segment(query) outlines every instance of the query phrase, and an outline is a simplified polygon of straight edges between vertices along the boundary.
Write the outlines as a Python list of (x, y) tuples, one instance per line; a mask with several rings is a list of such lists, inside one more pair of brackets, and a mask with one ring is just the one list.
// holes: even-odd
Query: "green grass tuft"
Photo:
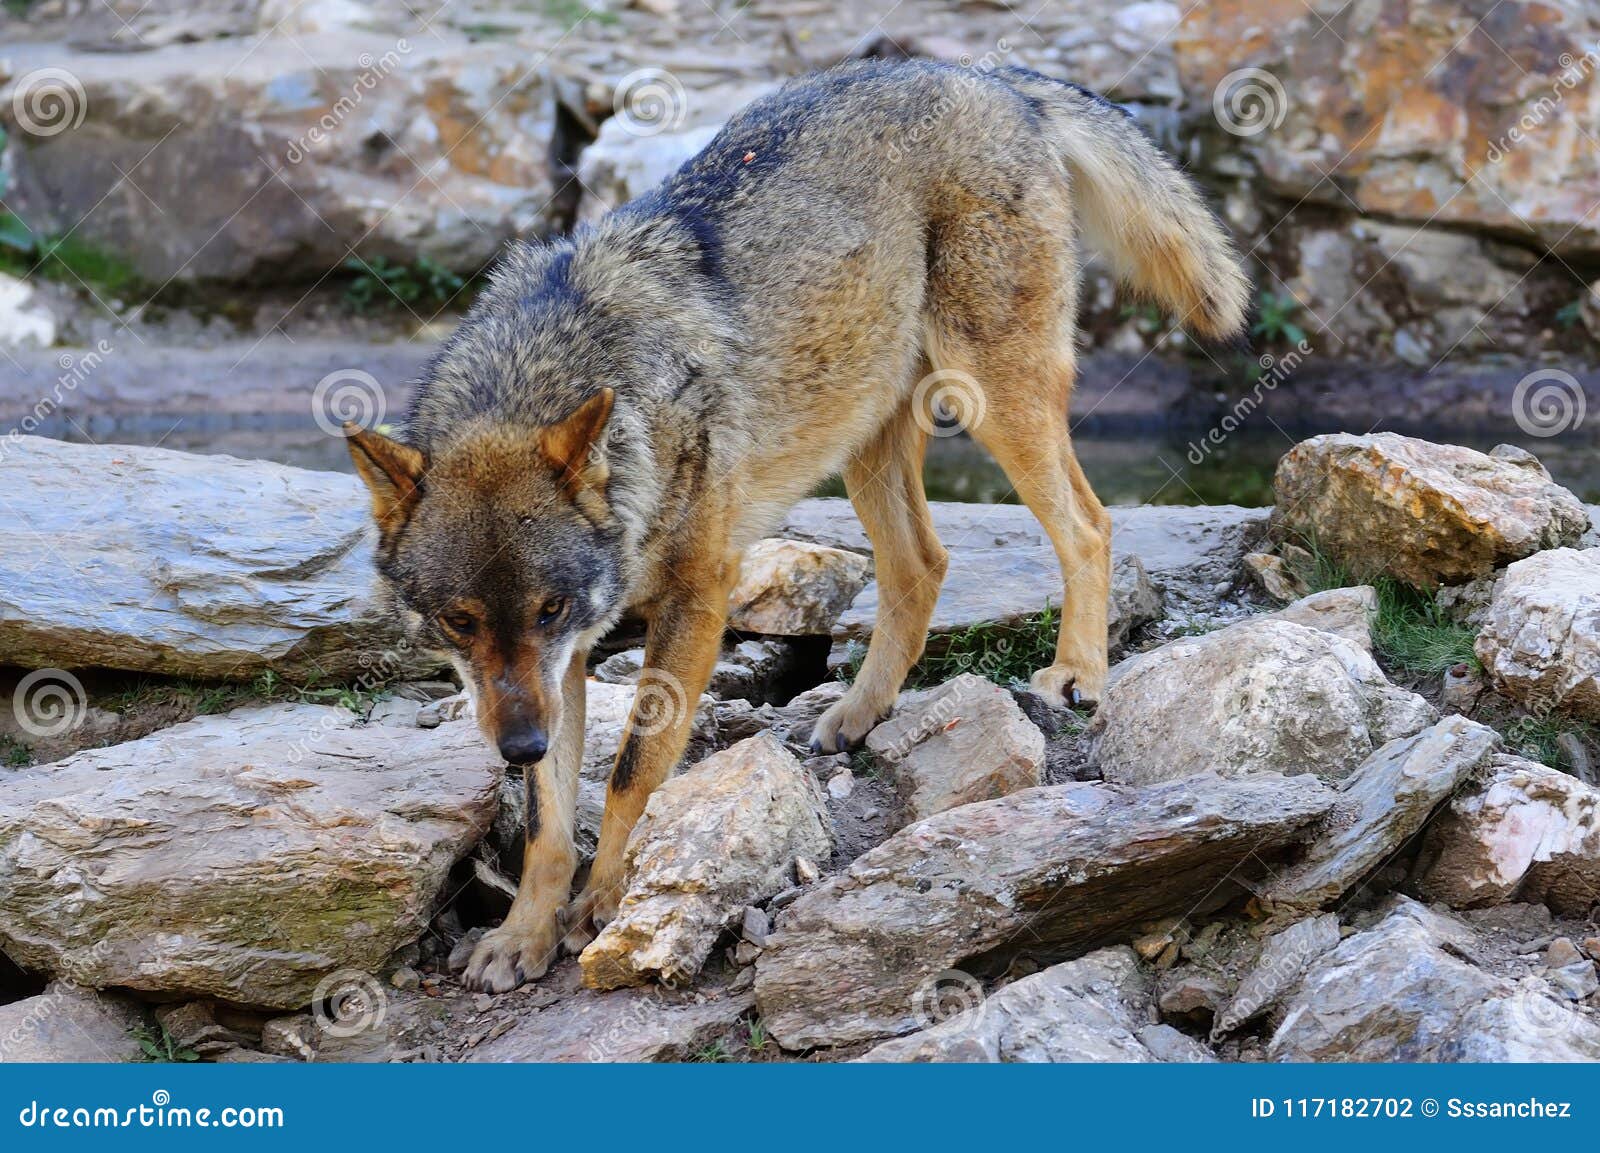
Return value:
[(1374, 582), (1378, 605), (1372, 624), (1374, 648), (1395, 667), (1417, 675), (1439, 675), (1458, 664), (1464, 663), (1479, 668), (1474, 649), (1476, 634), (1472, 629), (1449, 618), (1431, 596), (1390, 578), (1380, 578)]
[(190, 1063), (200, 1061), (200, 1056), (193, 1050), (179, 1045), (163, 1025), (138, 1024), (129, 1031), (138, 1044), (144, 1061), (164, 1063)]
[(393, 264), (378, 256), (368, 261), (353, 256), (342, 265), (353, 277), (344, 294), (346, 302), (359, 314), (376, 306), (398, 304), (409, 308), (414, 305), (441, 308), (452, 303), (467, 286), (468, 280), (424, 256), (411, 264)]
[(925, 688), (940, 684), (964, 673), (973, 673), (1002, 685), (1012, 686), (1020, 682), (1025, 687), (1032, 672), (1053, 664), (1060, 618), (1059, 610), (1047, 602), (1043, 610), (1008, 624), (979, 624), (944, 638), (931, 638), (931, 643), (938, 646), (914, 666), (906, 681), (906, 688)]

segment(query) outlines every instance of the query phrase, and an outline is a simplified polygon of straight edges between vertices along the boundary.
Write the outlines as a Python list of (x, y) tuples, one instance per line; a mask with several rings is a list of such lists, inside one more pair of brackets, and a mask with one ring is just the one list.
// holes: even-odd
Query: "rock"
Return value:
[(775, 739), (769, 735), (750, 739), (710, 757), (655, 790), (629, 841), (626, 860), (627, 888), (615, 917), (581, 955), (585, 985), (602, 990), (656, 979), (673, 986), (692, 979), (711, 952), (720, 933), (740, 920), (745, 906), (763, 901), (786, 888), (797, 856), (827, 857), (831, 851), (826, 804), (815, 781)]
[(1269, 596), (1280, 602), (1290, 602), (1306, 596), (1309, 590), (1288, 567), (1281, 556), (1262, 552), (1251, 552), (1243, 558), (1245, 569)]
[(1544, 960), (1547, 967), (1554, 969), (1577, 963), (1585, 959), (1576, 944), (1568, 937), (1558, 937), (1547, 947)]
[(581, 153), (578, 173), (587, 193), (582, 203), (583, 217), (593, 220), (651, 190), (700, 152), (716, 135), (721, 125), (700, 126), (680, 131), (641, 135), (629, 131), (629, 123), (622, 117), (612, 117), (601, 124), (598, 137)]
[(1542, 552), (1510, 565), (1498, 585), (1474, 648), (1489, 678), (1499, 690), (1538, 715), (1559, 709), (1586, 720), (1600, 721), (1600, 549), (1578, 550), (1563, 548)]
[(828, 778), (826, 787), (828, 795), (831, 799), (839, 801), (845, 800), (853, 793), (855, 785), (855, 776), (847, 767)]
[(143, 1014), (131, 1000), (56, 981), (40, 994), (0, 1006), (0, 1063), (113, 1063), (137, 1061), (143, 1057), (137, 1040), (130, 1030), (143, 1023)]
[(1410, 838), (1425, 827), (1430, 816), (1468, 776), (1488, 764), (1501, 739), (1493, 730), (1459, 716), (1450, 716), (1414, 736), (1393, 740), (1377, 750), (1338, 786), (1341, 796), (1336, 815), (1300, 861), (1279, 873), (1258, 896), (1271, 909), (1309, 911), (1328, 906), (1388, 860)]
[[(931, 502), (935, 529), (950, 554), (949, 566), (929, 628), (934, 635), (958, 632), (982, 623), (1014, 623), (1061, 601), (1061, 574), (1053, 549), (1032, 513), (1022, 506)], [(1124, 557), (1137, 557), (1154, 589), (1162, 593), (1166, 611), (1209, 611), (1217, 608), (1219, 583), (1231, 584), (1243, 556), (1266, 529), (1268, 510), (1233, 507), (1138, 506), (1112, 508), (1114, 580)], [(801, 500), (788, 514), (780, 530), (784, 536), (870, 554), (870, 545), (848, 501), (840, 499)], [(840, 618), (834, 636), (866, 640), (873, 626), (878, 602), (877, 584), (869, 583)], [(1111, 638), (1123, 635), (1137, 623), (1136, 613), (1119, 625), (1116, 614), (1139, 603), (1112, 596)], [(1132, 569), (1122, 567), (1124, 587)]]
[(154, 1015), (165, 1037), (175, 1049), (186, 1050), (204, 1058), (213, 1058), (253, 1039), (247, 1034), (218, 1022), (215, 1005), (208, 1001), (196, 1001), (173, 1005), (160, 1006), (154, 1010)]
[(1426, 864), (1419, 883), (1423, 895), (1459, 908), (1486, 906), (1513, 899), (1546, 904), (1561, 915), (1587, 917), (1600, 892), (1600, 790), (1558, 771), (1518, 756), (1494, 756), (1479, 782), (1460, 792), (1429, 830), (1421, 858)]
[(1106, 940), (1131, 940), (1142, 925), (1161, 916), (1198, 912), (1233, 895), (1226, 878), (1247, 879), (1287, 853), (1333, 805), (1334, 795), (1309, 776), (1225, 781), (1206, 775), (1144, 789), (1101, 784), (1075, 784), (1038, 788), (945, 811), (902, 830), (784, 910), (757, 966), (757, 1000), (771, 1033), (787, 1048), (829, 1045), (907, 1032), (919, 1025), (913, 1011), (916, 991), (939, 974), (980, 956), (995, 964), (1019, 948), (1046, 957), (1067, 957)]
[(35, 289), (25, 281), (4, 273), (0, 273), (0, 348), (15, 348), (30, 343), (46, 349), (55, 343), (57, 329), (54, 316), (35, 299)]
[(0, 795), (0, 947), (21, 965), (84, 983), (277, 1008), (297, 1008), (311, 1001), (320, 981), (342, 972), (376, 973), (395, 950), (420, 936), (450, 868), (482, 837), (494, 815), (499, 769), (473, 726), (447, 725), (433, 731), (362, 725), (345, 709), (292, 703), (198, 718), (125, 744), (80, 753), (56, 764), (14, 772)]
[(262, 1050), (269, 1054), (307, 1061), (314, 1059), (314, 1020), (309, 1013), (270, 1019), (263, 1023), (261, 1039)]
[[(750, 639), (737, 642), (726, 648), (714, 667), (707, 689), (708, 694), (722, 700), (741, 699), (759, 703), (766, 699), (776, 682), (791, 669), (793, 659), (791, 651), (781, 642)], [(616, 684), (635, 684), (644, 664), (644, 650), (641, 646), (615, 653), (595, 667), (595, 680)]]
[(0, 663), (60, 669), (94, 666), (223, 680), (250, 680), (267, 670), (290, 681), (361, 679), (369, 685), (440, 665), (439, 658), (419, 652), (404, 639), (393, 614), (377, 603), (368, 503), (357, 478), (267, 463), (119, 445), (83, 445), (23, 436), (7, 444), (4, 466), (8, 499), (27, 511), (0, 552)]
[(1446, 711), (1467, 714), (1473, 710), (1486, 688), (1483, 677), (1474, 666), (1462, 662), (1448, 668), (1443, 675), (1440, 693), (1441, 706)]
[(1600, 976), (1596, 972), (1595, 964), (1586, 959), (1580, 959), (1568, 965), (1550, 968), (1546, 975), (1546, 980), (1559, 994), (1572, 1001), (1583, 1001), (1600, 990)]
[[(269, 37), (252, 41), (248, 53), (226, 40), (116, 53), (65, 50), (59, 43), (7, 44), (20, 79), (0, 95), (14, 179), (7, 201), (37, 234), (71, 233), (78, 244), (111, 255), (151, 286), (176, 281), (285, 281), (321, 277), (356, 255), (371, 269), (380, 258), (404, 266), (425, 259), (465, 275), (482, 268), (509, 238), (539, 232), (552, 191), (545, 70), (530, 67), (526, 49), (512, 42), (471, 42), (441, 27), (410, 37), (335, 29), (302, 38)], [(78, 87), (55, 133), (20, 132), (14, 118), (30, 74), (45, 67), (70, 72)]]
[(1157, 1004), (1162, 1016), (1169, 1019), (1186, 1020), (1197, 1019), (1209, 1024), (1219, 1005), (1228, 997), (1227, 989), (1219, 978), (1207, 973), (1189, 972), (1175, 979), (1169, 979), (1163, 988)]
[(1371, 622), (1378, 608), (1376, 590), (1370, 584), (1329, 590), (1306, 595), (1274, 613), (1264, 614), (1264, 619), (1282, 620), (1336, 635), (1370, 653), (1372, 648)]
[(519, 1016), (511, 1029), (475, 1048), (467, 1059), (472, 1062), (652, 1062), (693, 1060), (704, 1047), (729, 1032), (753, 1007), (751, 994), (702, 995), (659, 990), (624, 990), (602, 993), (584, 989), (533, 1014)]
[(1277, 534), (1312, 539), (1331, 560), (1363, 579), (1385, 574), (1420, 588), (1465, 582), (1541, 550), (1576, 543), (1590, 525), (1585, 507), (1568, 491), (1525, 467), (1463, 447), (1435, 444), (1391, 433), (1362, 435), (1330, 434), (1302, 441), (1280, 460), (1274, 483), (1277, 501), (1272, 522)]
[(1297, 985), (1309, 965), (1339, 944), (1341, 938), (1338, 915), (1330, 913), (1305, 918), (1269, 938), (1265, 943), (1254, 965), (1216, 1016), (1211, 1031), (1211, 1039), (1215, 1042), (1270, 1008), (1282, 994)]
[(1108, 643), (1111, 648), (1120, 648), (1137, 628), (1162, 619), (1164, 613), (1164, 599), (1160, 590), (1156, 588), (1138, 557), (1129, 553), (1113, 559), (1108, 620)]
[[(1430, 222), (1454, 233), (1478, 232), (1520, 236), (1569, 258), (1600, 255), (1600, 226), (1589, 211), (1600, 196), (1600, 158), (1573, 144), (1597, 119), (1586, 56), (1597, 36), (1596, 20), (1590, 8), (1519, 4), (1488, 8), (1388, 0), (1330, 10), (1287, 10), (1270, 0), (1245, 0), (1188, 11), (1173, 40), (1177, 69), (1203, 142), (1196, 149), (1198, 165), (1220, 175), (1256, 174), (1260, 191), (1293, 203), (1311, 199), (1407, 228)], [(1475, 279), (1458, 264), (1442, 271), (1439, 281)]]
[(975, 1004), (912, 1035), (882, 1043), (860, 1059), (869, 1062), (1149, 1062), (1161, 1060), (1138, 1035), (1147, 1024), (1152, 999), (1148, 979), (1141, 974), (1134, 953), (1125, 946), (1103, 950), (1013, 982), (985, 998), (976, 983), (965, 990)]
[(1180, 639), (1121, 663), (1111, 680), (1090, 728), (1090, 758), (1107, 780), (1142, 785), (1210, 770), (1228, 778), (1256, 772), (1314, 772), (1327, 781), (1339, 781), (1386, 741), (1417, 732), (1435, 718), (1432, 708), (1419, 696), (1390, 684), (1369, 653), (1336, 635), (1282, 620), (1256, 618), (1198, 637)]
[(798, 541), (771, 538), (757, 542), (745, 550), (739, 579), (730, 595), (729, 627), (741, 631), (785, 636), (828, 635), (839, 617), (866, 584), (870, 566), (860, 555), (840, 549)]
[(963, 674), (926, 694), (904, 694), (892, 718), (878, 725), (866, 736), (866, 748), (891, 767), (911, 820), (918, 820), (956, 806), (998, 797), (1041, 784), (1045, 757), (1045, 737), (1005, 689), (973, 674)]
[(1377, 926), (1352, 935), (1310, 967), (1268, 1045), (1268, 1057), (1280, 1061), (1436, 1061), (1485, 1060), (1490, 1052), (1525, 1054), (1523, 1061), (1542, 1051), (1541, 1060), (1600, 1059), (1600, 1028), (1557, 1003), (1539, 983), (1523, 989), (1466, 961), (1476, 952), (1474, 934), (1465, 924), (1404, 898), (1396, 898)]

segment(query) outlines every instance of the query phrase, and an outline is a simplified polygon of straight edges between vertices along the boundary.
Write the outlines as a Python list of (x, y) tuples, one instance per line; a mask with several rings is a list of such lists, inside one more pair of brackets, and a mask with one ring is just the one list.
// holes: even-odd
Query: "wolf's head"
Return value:
[(560, 724), (562, 678), (574, 652), (587, 645), (620, 615), (624, 590), (619, 531), (606, 498), (607, 467), (601, 440), (613, 403), (612, 389), (601, 389), (555, 425), (532, 427), (482, 420), (455, 435), (434, 460), (418, 448), (351, 425), (345, 427), (354, 464), (368, 488), (380, 533), (378, 565), (420, 642), (449, 650), (475, 697), (480, 728), (509, 763), (526, 766), (542, 759)]

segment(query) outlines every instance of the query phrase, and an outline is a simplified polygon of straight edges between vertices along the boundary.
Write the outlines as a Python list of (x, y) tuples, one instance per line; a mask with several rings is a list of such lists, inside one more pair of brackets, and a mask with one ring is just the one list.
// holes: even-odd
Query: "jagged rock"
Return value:
[(1142, 785), (1210, 770), (1229, 778), (1255, 772), (1314, 772), (1327, 781), (1341, 780), (1385, 741), (1417, 732), (1433, 720), (1435, 713), (1421, 697), (1390, 684), (1369, 653), (1338, 636), (1284, 620), (1254, 618), (1202, 636), (1177, 640), (1119, 664), (1092, 723), (1090, 755), (1107, 780)]
[(1459, 908), (1476, 907), (1514, 900), (1543, 903), (1561, 914), (1584, 918), (1600, 900), (1600, 791), (1556, 770), (1516, 756), (1496, 755), (1478, 783), (1460, 792), (1429, 830), (1422, 858), (1428, 864), (1419, 884), (1424, 895)]
[(800, 541), (770, 538), (753, 543), (744, 553), (739, 579), (730, 595), (729, 626), (735, 630), (783, 636), (828, 635), (841, 614), (867, 583), (870, 565), (859, 555), (840, 549)]
[(1280, 535), (1305, 537), (1353, 574), (1364, 579), (1384, 574), (1421, 588), (1469, 581), (1537, 551), (1576, 543), (1590, 525), (1585, 507), (1570, 492), (1524, 466), (1462, 447), (1432, 443), (1391, 433), (1361, 435), (1329, 434), (1302, 441), (1280, 460), (1274, 482), (1277, 501), (1272, 524)]
[(289, 680), (362, 678), (374, 682), (438, 667), (439, 658), (418, 652), (404, 640), (392, 613), (376, 603), (369, 509), (357, 478), (267, 463), (119, 445), (82, 445), (25, 436), (7, 445), (3, 469), (8, 499), (21, 513), (0, 553), (0, 662), (35, 668), (103, 667), (223, 680), (249, 680), (268, 670)]
[[(777, 680), (788, 671), (792, 663), (792, 654), (783, 642), (750, 639), (736, 642), (725, 649), (713, 669), (707, 690), (710, 695), (722, 700), (737, 699), (761, 702)], [(595, 680), (617, 684), (635, 684), (644, 665), (643, 647), (626, 650), (613, 654), (594, 669)]]
[(875, 727), (866, 738), (867, 749), (890, 765), (912, 821), (956, 806), (997, 797), (1041, 784), (1045, 757), (1044, 736), (1007, 691), (979, 676), (963, 674), (930, 692), (904, 695), (892, 718)]
[(1282, 1061), (1449, 1061), (1497, 1059), (1600, 1060), (1600, 1028), (1559, 1003), (1536, 978), (1520, 987), (1465, 960), (1475, 954), (1475, 937), (1469, 926), (1405, 898), (1397, 898), (1377, 926), (1349, 937), (1309, 968), (1268, 1046), (1269, 1058)]
[(1370, 653), (1372, 649), (1371, 621), (1377, 610), (1377, 594), (1373, 586), (1364, 585), (1327, 590), (1307, 595), (1276, 611), (1257, 618), (1282, 620), (1336, 635)]
[(976, 957), (994, 961), (1015, 948), (1064, 958), (1102, 941), (1133, 938), (1140, 926), (1165, 915), (1190, 913), (1227, 902), (1234, 889), (1224, 878), (1247, 879), (1285, 856), (1331, 808), (1336, 797), (1309, 775), (1291, 779), (1261, 776), (1238, 781), (1202, 776), (1142, 789), (1100, 784), (1073, 784), (1039, 788), (945, 811), (900, 831), (784, 910), (757, 966), (757, 1000), (772, 1035), (790, 1049), (900, 1034), (915, 1028), (914, 992), (927, 981)]
[(1255, 552), (1246, 555), (1243, 560), (1246, 571), (1270, 597), (1282, 603), (1290, 602), (1307, 595), (1308, 590), (1305, 585), (1288, 567), (1282, 557), (1271, 553)]
[(191, 720), (141, 739), (11, 774), (0, 797), (0, 948), (21, 964), (86, 984), (219, 999), (239, 1004), (291, 1009), (308, 1003), (320, 980), (342, 969), (376, 972), (396, 949), (420, 935), (450, 868), (481, 838), (493, 818), (500, 772), (474, 725), (446, 725), (432, 731), (361, 724), (344, 709), (292, 703)]
[(871, 1062), (1149, 1062), (1162, 1060), (1139, 1035), (1148, 1024), (1152, 1001), (1149, 979), (1141, 973), (1134, 952), (1126, 946), (1106, 949), (1013, 982), (985, 998), (973, 989), (977, 1003), (912, 1035), (884, 1042), (860, 1059)]
[[(550, 133), (544, 70), (530, 67), (526, 48), (493, 40), (472, 43), (440, 27), (410, 37), (336, 29), (299, 39), (267, 36), (240, 52), (239, 41), (218, 41), (112, 53), (69, 50), (54, 42), (6, 45), (18, 81), (0, 95), (0, 115), (11, 135), (6, 159), (15, 174), (7, 203), (40, 235), (71, 233), (79, 244), (113, 255), (146, 282), (278, 280), (325, 276), (352, 256), (408, 264), (423, 258), (461, 273), (476, 272), (509, 238), (537, 231), (552, 191), (547, 155)], [(78, 94), (57, 87), (67, 98), (54, 133), (18, 131), (14, 111), (25, 106), (27, 77), (46, 67), (72, 73)], [(143, 195), (126, 195), (134, 179)]]
[[(1273, 0), (1244, 0), (1187, 9), (1173, 41), (1178, 73), (1205, 146), (1197, 148), (1199, 166), (1235, 180), (1243, 171), (1259, 175), (1261, 189), (1292, 203), (1318, 199), (1399, 226), (1413, 244), (1418, 226), (1429, 222), (1455, 233), (1516, 234), (1570, 258), (1600, 254), (1600, 228), (1590, 211), (1600, 194), (1600, 158), (1571, 142), (1592, 129), (1600, 108), (1586, 83), (1586, 55), (1600, 34), (1600, 23), (1588, 6), (1508, 5), (1485, 7), (1386, 0), (1329, 9), (1285, 8)], [(1434, 284), (1473, 283), (1480, 275), (1455, 260), (1439, 268)]]
[(1312, 843), (1302, 860), (1279, 873), (1259, 895), (1264, 904), (1279, 910), (1314, 910), (1331, 904), (1381, 865), (1426, 824), (1432, 814), (1470, 774), (1488, 764), (1500, 741), (1497, 732), (1460, 716), (1450, 716), (1416, 735), (1393, 740), (1377, 750), (1339, 785), (1340, 803), (1328, 829)]
[(1126, 643), (1130, 634), (1142, 626), (1162, 619), (1165, 610), (1163, 594), (1154, 584), (1137, 556), (1130, 553), (1113, 559), (1108, 616), (1108, 645), (1115, 649)]
[(141, 1060), (140, 1044), (130, 1031), (144, 1020), (139, 1007), (129, 1000), (58, 981), (51, 984), (43, 993), (0, 1006), (0, 1063), (117, 1063)]
[(1577, 550), (1565, 548), (1542, 552), (1510, 565), (1496, 589), (1475, 646), (1478, 659), (1497, 688), (1538, 715), (1558, 708), (1588, 720), (1600, 720), (1600, 549)]
[(653, 793), (629, 841), (626, 860), (627, 887), (616, 916), (580, 956), (586, 986), (601, 989), (640, 984), (655, 978), (670, 985), (691, 981), (711, 952), (720, 933), (742, 919), (745, 906), (763, 901), (788, 887), (798, 856), (826, 858), (831, 852), (826, 801), (813, 777), (768, 733), (719, 752), (664, 784)]
[[(1032, 513), (1023, 506), (931, 502), (935, 530), (951, 556), (929, 628), (933, 635), (958, 632), (982, 623), (1013, 623), (1061, 600), (1061, 573), (1053, 548)], [(1120, 566), (1124, 586), (1133, 570), (1122, 566), (1126, 557), (1136, 557), (1167, 611), (1211, 611), (1219, 604), (1218, 587), (1231, 583), (1245, 554), (1266, 529), (1268, 510), (1233, 507), (1140, 506), (1111, 508), (1114, 583)], [(848, 501), (824, 498), (801, 501), (789, 512), (780, 530), (784, 536), (870, 554), (870, 545)], [(876, 582), (867, 585), (839, 620), (836, 637), (864, 639), (870, 635), (879, 599)], [(1136, 626), (1142, 597), (1113, 598), (1108, 630), (1114, 640)]]
[(511, 1029), (474, 1049), (467, 1060), (474, 1062), (653, 1062), (693, 1060), (706, 1045), (714, 1043), (752, 1010), (753, 998), (749, 993), (695, 994), (658, 990), (621, 990), (603, 993), (583, 989), (533, 1014), (519, 1016)]
[(1211, 1031), (1211, 1040), (1216, 1041), (1270, 1008), (1283, 993), (1297, 984), (1309, 965), (1340, 943), (1339, 917), (1332, 913), (1305, 918), (1269, 938), (1265, 943), (1254, 965), (1216, 1016)]

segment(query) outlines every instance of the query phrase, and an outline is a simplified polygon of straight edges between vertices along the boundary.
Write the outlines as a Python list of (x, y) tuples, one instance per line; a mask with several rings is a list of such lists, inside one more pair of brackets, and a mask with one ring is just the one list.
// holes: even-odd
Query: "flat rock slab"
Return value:
[(1404, 898), (1394, 900), (1380, 923), (1343, 941), (1309, 968), (1268, 1045), (1268, 1057), (1281, 1061), (1600, 1061), (1600, 1027), (1561, 1003), (1542, 980), (1528, 977), (1521, 985), (1490, 973), (1467, 960), (1477, 952), (1473, 930), (1461, 921)]
[[(1034, 514), (1022, 506), (935, 502), (931, 505), (936, 533), (952, 555), (930, 626), (932, 634), (953, 632), (986, 622), (1014, 622), (1062, 600), (1060, 565)], [(1136, 556), (1154, 587), (1165, 595), (1168, 609), (1214, 610), (1220, 598), (1218, 587), (1232, 584), (1244, 556), (1266, 529), (1269, 510), (1222, 506), (1201, 507), (1143, 506), (1112, 508), (1114, 564)], [(788, 513), (780, 534), (868, 554), (872, 548), (848, 500), (820, 497), (800, 502)], [(878, 607), (876, 582), (867, 585), (840, 619), (834, 635), (844, 639), (869, 637)], [(1127, 570), (1130, 615), (1150, 612), (1150, 599), (1131, 570)], [(1113, 616), (1111, 632), (1118, 633), (1118, 620)]]
[(1046, 752), (1043, 733), (1024, 713), (1008, 691), (974, 674), (963, 674), (927, 693), (903, 694), (893, 716), (870, 731), (865, 744), (873, 754), (890, 765), (910, 819), (917, 820), (959, 805), (992, 799), (1041, 784)]
[(1297, 984), (1309, 965), (1339, 944), (1341, 937), (1338, 915), (1330, 913), (1305, 918), (1269, 938), (1263, 945), (1256, 962), (1237, 987), (1228, 1002), (1216, 1013), (1210, 1035), (1214, 1042), (1270, 1008), (1284, 992)]
[(1149, 1062), (1173, 1059), (1212, 1060), (1205, 1048), (1174, 1030), (1166, 1030), (1168, 1044), (1157, 1052), (1146, 1041), (1152, 1002), (1149, 978), (1141, 973), (1135, 953), (1126, 946), (1106, 949), (1010, 983), (962, 1012), (910, 1036), (881, 1043), (860, 1060), (871, 1062), (1041, 1063), (1046, 1062)]
[(139, 1044), (130, 1031), (145, 1019), (142, 1010), (129, 999), (104, 995), (63, 982), (54, 982), (41, 994), (0, 1006), (0, 1063), (116, 1063), (140, 1060), (142, 1055)]
[(1390, 684), (1368, 651), (1336, 634), (1271, 617), (1250, 619), (1202, 636), (1177, 640), (1118, 664), (1092, 724), (1090, 757), (1107, 780), (1144, 785), (1211, 770), (1229, 778), (1255, 772), (1314, 773), (1328, 782), (1343, 779), (1384, 742), (1419, 731), (1437, 716), (1421, 696)]
[(320, 980), (340, 970), (376, 971), (396, 949), (420, 935), (451, 866), (484, 835), (495, 815), (500, 769), (474, 725), (457, 723), (430, 730), (361, 724), (344, 709), (293, 703), (194, 719), (141, 739), (10, 775), (0, 796), (0, 947), (21, 965), (96, 987), (113, 986), (275, 1008), (297, 1008), (310, 1002)]
[(1429, 831), (1422, 858), (1428, 863), (1419, 885), (1426, 896), (1460, 908), (1490, 905), (1513, 899), (1541, 903), (1560, 914), (1584, 918), (1600, 900), (1600, 790), (1554, 769), (1516, 756), (1498, 755), (1471, 788), (1463, 789)]
[(724, 930), (735, 924), (747, 906), (759, 904), (793, 884), (796, 857), (824, 860), (831, 854), (827, 804), (813, 776), (770, 734), (761, 734), (715, 754), (660, 786), (652, 795), (629, 840), (626, 857), (627, 887), (616, 916), (580, 956), (586, 986), (606, 989), (658, 980), (675, 985), (693, 980)]
[(1144, 789), (1101, 784), (1073, 784), (1025, 790), (1004, 798), (954, 808), (905, 828), (784, 910), (757, 966), (756, 992), (763, 1019), (786, 1049), (830, 1045), (907, 1033), (920, 1025), (915, 1010), (919, 988), (965, 962), (1025, 951), (1059, 959), (1120, 938), (1131, 939), (1145, 922), (1226, 901), (1238, 891), (1227, 879), (1253, 880), (1287, 855), (1333, 807), (1336, 796), (1309, 775), (1288, 779), (1260, 776), (1232, 782), (1206, 775)]
[(143, 447), (83, 445), (26, 437), (8, 443), (0, 465), (0, 486), (13, 517), (0, 558), (0, 664), (63, 668), (93, 666), (221, 680), (249, 680), (268, 669), (289, 680), (387, 678), (437, 667), (439, 662), (409, 649), (393, 616), (377, 603), (368, 500), (356, 478), (222, 456), (200, 456)]
[(1376, 589), (1368, 584), (1327, 590), (1302, 597), (1280, 609), (1256, 619), (1273, 619), (1287, 621), (1310, 628), (1334, 634), (1370, 653), (1372, 649), (1371, 623), (1378, 609)]
[(1587, 510), (1572, 493), (1554, 483), (1535, 459), (1505, 459), (1458, 446), (1436, 444), (1390, 432), (1366, 435), (1328, 434), (1301, 442), (1280, 460), (1275, 479), (1274, 529), (1282, 535), (1304, 537), (1360, 579), (1386, 574), (1422, 589), (1468, 581), (1538, 551), (1577, 543), (1589, 526)]
[(1478, 658), (1497, 688), (1538, 715), (1558, 708), (1592, 721), (1600, 721), (1600, 547), (1582, 550), (1563, 548), (1542, 552), (1510, 565), (1497, 585), (1475, 645)]
[(623, 990), (602, 993), (584, 989), (518, 1021), (508, 1032), (477, 1047), (467, 1059), (473, 1063), (586, 1062), (656, 1062), (693, 1060), (704, 1047), (724, 1035), (754, 1007), (751, 993), (690, 994), (653, 989)]
[(1498, 733), (1484, 726), (1455, 714), (1414, 736), (1393, 740), (1376, 751), (1339, 785), (1341, 799), (1327, 830), (1314, 841), (1302, 860), (1280, 873), (1259, 896), (1265, 905), (1278, 910), (1312, 911), (1330, 905), (1391, 858), (1413, 835), (1422, 830), (1431, 815), (1469, 776), (1487, 764), (1501, 742)]

